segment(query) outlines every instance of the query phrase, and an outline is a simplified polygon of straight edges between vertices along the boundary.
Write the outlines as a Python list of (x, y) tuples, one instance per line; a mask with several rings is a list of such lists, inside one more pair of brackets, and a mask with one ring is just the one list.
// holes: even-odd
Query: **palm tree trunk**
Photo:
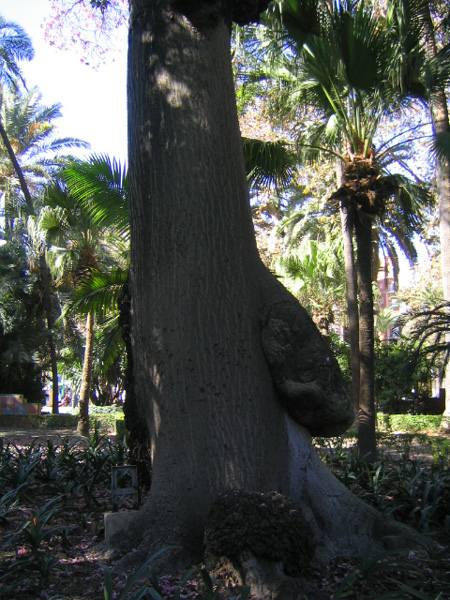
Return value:
[(89, 401), (92, 382), (93, 366), (93, 349), (94, 327), (94, 318), (93, 313), (89, 312), (86, 321), (85, 348), (83, 367), (81, 390), (80, 390), (79, 413), (79, 420), (77, 430), (79, 435), (86, 437), (89, 437)]
[[(348, 337), (350, 345), (350, 363), (352, 383), (352, 399), (354, 411), (357, 417), (359, 408), (360, 382), (359, 326), (358, 292), (357, 283), (354, 247), (353, 242), (354, 220), (354, 209), (349, 203), (342, 199), (339, 200), (344, 253), (344, 262), (346, 285), (346, 295), (348, 326)], [(341, 160), (337, 160), (335, 164), (336, 175), (338, 190), (342, 186), (344, 179), (344, 166)]]
[(360, 362), (360, 390), (358, 420), (358, 448), (360, 457), (373, 463), (377, 458), (377, 448), (375, 430), (376, 422), (375, 399), (374, 354), (374, 319), (372, 279), (372, 219), (360, 211), (355, 217), (355, 229), (357, 249), (357, 271), (359, 294), (359, 340)]
[(341, 201), (340, 206), (341, 221), (343, 237), (345, 273), (346, 281), (346, 294), (348, 325), (348, 331), (350, 347), (350, 361), (352, 381), (352, 399), (355, 415), (358, 415), (359, 407), (360, 385), (360, 361), (359, 338), (359, 318), (356, 275), (356, 269), (354, 256), (353, 239), (353, 209)]
[(13, 149), (11, 145), (6, 131), (0, 118), (0, 136), (7, 150), (10, 159), (16, 173), (29, 210), (31, 214), (35, 213), (33, 202), (24, 176), (20, 166), (18, 162)]
[(40, 265), (42, 280), (44, 304), (44, 307), (49, 335), (50, 352), (52, 376), (52, 414), (58, 414), (58, 375), (57, 356), (54, 332), (55, 323), (51, 290), (51, 273), (45, 258), (44, 252), (40, 256)]

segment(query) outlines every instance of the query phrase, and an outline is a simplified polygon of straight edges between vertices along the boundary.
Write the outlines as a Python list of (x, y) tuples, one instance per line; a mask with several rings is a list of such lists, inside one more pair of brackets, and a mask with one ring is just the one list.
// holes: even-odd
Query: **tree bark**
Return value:
[(344, 259), (346, 283), (346, 294), (348, 325), (348, 329), (350, 348), (350, 358), (352, 382), (352, 400), (355, 413), (358, 416), (359, 409), (360, 387), (360, 362), (359, 339), (359, 320), (358, 297), (356, 274), (356, 269), (353, 244), (353, 209), (341, 201), (340, 204), (340, 210), (344, 250)]
[(51, 274), (50, 269), (45, 259), (45, 255), (41, 254), (40, 259), (40, 268), (42, 275), (44, 307), (49, 335), (50, 356), (52, 376), (52, 414), (58, 414), (59, 410), (58, 405), (58, 373), (57, 356), (54, 330), (55, 324), (55, 320), (53, 312), (53, 304), (51, 290)]
[(10, 158), (12, 164), (19, 180), (20, 185), (30, 214), (35, 214), (34, 205), (24, 176), (21, 168), (18, 162), (13, 149), (10, 142), (6, 131), (0, 117), (0, 135)]
[(359, 341), (360, 363), (360, 390), (358, 420), (358, 450), (360, 458), (364, 458), (370, 462), (377, 460), (375, 390), (374, 363), (374, 307), (372, 283), (372, 218), (359, 210), (355, 219), (355, 229), (357, 248), (357, 258), (356, 262), (359, 294)]
[[(448, 159), (441, 157), (436, 160), (436, 190), (439, 206), (439, 219), (441, 250), (442, 289), (444, 294), (444, 300), (450, 303), (450, 163)], [(450, 134), (450, 124), (448, 112), (446, 90), (441, 87), (431, 91), (429, 99), (429, 107), (433, 128), (433, 135)], [(436, 36), (429, 2), (424, 2), (422, 6), (422, 22), (428, 58), (432, 60), (436, 58), (437, 53)], [(445, 371), (445, 376), (442, 384), (446, 391), (445, 416), (450, 417), (450, 379), (449, 366)]]
[(90, 393), (92, 385), (93, 363), (93, 350), (94, 328), (94, 318), (93, 313), (89, 312), (86, 319), (85, 349), (83, 365), (82, 380), (80, 392), (79, 411), (79, 419), (77, 428), (78, 434), (89, 438), (89, 409)]
[(128, 432), (127, 439), (127, 443), (130, 454), (130, 463), (137, 466), (139, 483), (146, 489), (150, 488), (151, 478), (151, 469), (150, 452), (147, 428), (140, 417), (136, 401), (136, 397), (134, 388), (133, 357), (131, 337), (131, 300), (129, 290), (129, 285), (128, 281), (123, 285), (123, 289), (119, 303), (120, 311), (119, 323), (121, 328), (123, 340), (126, 348), (127, 362), (124, 385), (126, 394), (125, 402), (123, 407), (126, 427)]
[[(439, 206), (442, 281), (444, 300), (450, 303), (450, 161), (441, 157), (436, 162), (436, 189)], [(433, 127), (433, 135), (450, 134), (450, 125), (445, 88), (439, 88), (432, 93), (429, 99), (429, 106)], [(436, 39), (429, 3), (423, 3), (424, 17), (423, 22), (428, 55), (430, 59), (435, 59), (437, 54)], [(445, 415), (450, 418), (450, 369), (447, 367), (443, 384), (446, 391), (446, 402)]]
[(278, 491), (292, 498), (304, 511), (315, 533), (317, 558), (325, 560), (339, 554), (357, 554), (374, 541), (374, 530), (382, 537), (387, 529), (379, 515), (357, 500), (328, 472), (311, 447), (311, 432), (316, 435), (332, 435), (344, 431), (353, 421), (352, 403), (334, 357), (304, 310), (267, 270), (259, 258), (252, 224), (236, 108), (230, 56), (230, 21), (187, 17), (166, 0), (131, 0), (128, 77), (130, 214), (131, 218), (131, 267), (130, 274), (132, 338), (136, 408), (149, 433), (153, 478), (148, 499), (133, 524), (113, 540), (123, 549), (139, 546), (147, 552), (170, 543), (184, 547), (184, 564), (200, 559), (204, 521), (212, 504), (224, 490)]

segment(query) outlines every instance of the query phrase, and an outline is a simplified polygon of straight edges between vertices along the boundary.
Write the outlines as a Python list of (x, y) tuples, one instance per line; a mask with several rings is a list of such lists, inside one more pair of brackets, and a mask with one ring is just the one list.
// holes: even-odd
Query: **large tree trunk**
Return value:
[(232, 489), (266, 492), (277, 490), (301, 505), (314, 531), (317, 556), (325, 560), (336, 554), (356, 554), (372, 543), (375, 529), (382, 536), (386, 531), (382, 519), (343, 488), (318, 459), (311, 445), (311, 435), (332, 435), (343, 431), (353, 420), (352, 404), (334, 358), (307, 314), (260, 262), (252, 224), (236, 109), (229, 48), (230, 20), (218, 13), (227, 3), (205, 3), (209, 10), (184, 16), (168, 0), (131, 0), (129, 51), (129, 193), (132, 229), (130, 286), (132, 303), (132, 335), (136, 404), (149, 432), (152, 466), (152, 481), (149, 497), (135, 522), (113, 541), (124, 548), (140, 546), (147, 552), (168, 544), (181, 544), (188, 562), (200, 558), (205, 517), (220, 493)]
[[(450, 303), (450, 163), (446, 160), (441, 159), (437, 161), (436, 168), (436, 182), (437, 194), (439, 205), (440, 231), (441, 255), (442, 283), (444, 300)], [(435, 133), (443, 132), (450, 133), (449, 118), (445, 93), (443, 90), (434, 97), (433, 124)], [(450, 366), (447, 364), (443, 385), (445, 391), (446, 403), (444, 413), (446, 417), (450, 417)], [(450, 333), (446, 338), (450, 344)]]
[(82, 380), (80, 392), (79, 409), (79, 419), (77, 428), (78, 434), (89, 438), (89, 408), (90, 394), (92, 385), (93, 367), (93, 351), (94, 329), (94, 317), (93, 313), (89, 312), (86, 319), (85, 348), (83, 365)]
[(128, 432), (127, 439), (127, 444), (130, 454), (130, 463), (137, 466), (139, 482), (146, 489), (150, 488), (151, 478), (150, 452), (147, 428), (140, 417), (138, 408), (136, 402), (136, 397), (134, 387), (133, 358), (131, 338), (131, 303), (128, 280), (124, 285), (119, 303), (120, 311), (119, 323), (120, 325), (127, 355), (127, 362), (124, 388), (125, 386), (126, 397), (125, 402), (123, 407), (126, 427)]
[[(450, 161), (442, 157), (436, 161), (436, 189), (439, 206), (440, 228), (442, 283), (443, 288), (444, 300), (450, 303)], [(429, 100), (430, 113), (432, 119), (434, 135), (450, 134), (450, 125), (445, 88), (439, 88), (433, 93)], [(436, 58), (437, 51), (435, 33), (431, 15), (429, 3), (423, 3), (424, 17), (423, 22), (428, 55), (432, 59)], [(450, 367), (447, 367), (443, 384), (446, 391), (446, 402), (445, 415), (450, 418)]]

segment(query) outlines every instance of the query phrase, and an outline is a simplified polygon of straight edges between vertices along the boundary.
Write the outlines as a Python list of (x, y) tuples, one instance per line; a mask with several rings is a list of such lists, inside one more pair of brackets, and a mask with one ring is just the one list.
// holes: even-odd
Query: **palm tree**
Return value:
[[(21, 60), (31, 60), (34, 55), (31, 40), (22, 28), (18, 25), (12, 22), (8, 22), (0, 15), (0, 109), (3, 103), (4, 87), (14, 87), (19, 79), (24, 85), (24, 81), (18, 63)], [(1, 118), (0, 119), (0, 136), (6, 148), (19, 180), (26, 202), (31, 205), (31, 198), (22, 172), (10, 142)]]
[[(86, 147), (85, 142), (72, 138), (59, 139), (55, 135), (55, 125), (53, 121), (60, 116), (60, 104), (47, 107), (40, 104), (40, 94), (36, 89), (26, 92), (22, 91), (17, 83), (14, 87), (4, 90), (0, 113), (10, 145), (13, 150), (13, 163), (10, 152), (0, 144), (0, 192), (3, 192), (3, 197), (6, 235), (15, 235), (12, 230), (17, 228), (27, 249), (31, 268), (39, 273), (38, 279), (41, 287), (43, 309), (46, 317), (51, 360), (53, 398), (52, 409), (54, 413), (58, 412), (58, 376), (55, 332), (58, 304), (53, 286), (52, 276), (46, 261), (42, 238), (35, 234), (36, 228), (36, 219), (42, 199), (44, 186), (67, 161), (66, 149), (74, 147)], [(20, 177), (14, 163), (20, 164)]]
[[(4, 110), (6, 89), (11, 90), (14, 95), (20, 86), (26, 87), (18, 62), (22, 60), (31, 60), (34, 55), (31, 39), (19, 25), (7, 21), (0, 15), (0, 136), (10, 162), (19, 182), (27, 210), (29, 215), (35, 215), (35, 208), (29, 186), (8, 133), (7, 126), (6, 111)], [(52, 406), (54, 413), (58, 412), (57, 396), (58, 392), (56, 356), (56, 348), (53, 333), (54, 323), (52, 294), (50, 288), (51, 276), (45, 261), (43, 252), (40, 253), (40, 260), (42, 271), (42, 276), (44, 303), (47, 319), (47, 326), (50, 334), (49, 339), (52, 360), (53, 396)], [(27, 142), (28, 149), (39, 141), (39, 137), (36, 133), (28, 137)], [(9, 193), (14, 189), (9, 176), (3, 190), (3, 194), (5, 197), (5, 186)], [(4, 172), (5, 162), (4, 157), (2, 161)], [(37, 130), (29, 128), (29, 133)], [(42, 137), (42, 126), (39, 133)]]
[(328, 339), (330, 332), (330, 327), (335, 321), (335, 313), (344, 302), (345, 278), (342, 251), (337, 245), (329, 241), (319, 242), (307, 238), (300, 248), (286, 256), (281, 257), (277, 262), (277, 272), (282, 278), (283, 283), (299, 300), (307, 309), (318, 326), (323, 336)]
[[(112, 163), (94, 157), (89, 161), (77, 161), (65, 172), (61, 183), (49, 188), (45, 207), (40, 213), (39, 226), (46, 234), (47, 244), (53, 244), (48, 254), (54, 273), (58, 273), (59, 278), (69, 280), (74, 287), (96, 286), (95, 274), (119, 264), (126, 268), (126, 258), (128, 247), (127, 228), (123, 229), (126, 218), (112, 221), (108, 213), (100, 208), (105, 197), (110, 201), (117, 198), (117, 184), (121, 185), (121, 169), (115, 165), (118, 179), (115, 184), (109, 179), (105, 189), (105, 181), (98, 169), (99, 164), (111, 173)], [(95, 316), (96, 310), (87, 301), (84, 293), (84, 304), (87, 305), (85, 329), (85, 346), (80, 397), (80, 413), (78, 432), (85, 436), (89, 436), (89, 401), (92, 384)], [(83, 303), (79, 298), (75, 298), (72, 309), (81, 307)], [(103, 293), (103, 311), (105, 308), (105, 294)], [(125, 201), (122, 195), (121, 200), (123, 210)], [(93, 175), (95, 168), (97, 175)]]
[(5, 216), (9, 227), (11, 219), (24, 214), (35, 215), (39, 208), (36, 204), (42, 197), (43, 187), (59, 169), (65, 166), (70, 158), (66, 154), (72, 147), (85, 148), (89, 145), (75, 138), (57, 138), (55, 120), (62, 116), (60, 104), (45, 106), (41, 104), (41, 95), (36, 87), (26, 92), (17, 85), (4, 91), (0, 114), (2, 122), (16, 161), (19, 165), (27, 191), (28, 200), (23, 206), (23, 185), (19, 180), (9, 152), (0, 143), (0, 190), (4, 196)]
[[(392, 174), (389, 169), (398, 157), (403, 160), (404, 141), (377, 152), (377, 134), (389, 115), (400, 114), (411, 105), (410, 95), (403, 89), (404, 79), (399, 80), (398, 63), (388, 29), (382, 26), (381, 19), (361, 3), (335, 3), (331, 9), (327, 3), (289, 1), (276, 3), (274, 10), (279, 22), (286, 28), (287, 34), (283, 40), (285, 51), (278, 54), (278, 73), (282, 73), (283, 101), (297, 108), (300, 104), (310, 106), (310, 123), (299, 132), (298, 147), (312, 159), (325, 151), (339, 163), (338, 188), (330, 197), (341, 205), (347, 278), (349, 325), (354, 324), (352, 343), (353, 364), (352, 375), (359, 411), (359, 451), (362, 456), (376, 458), (374, 387), (374, 323), (372, 281), (372, 265), (375, 218), (380, 218), (385, 212), (387, 202), (392, 197), (407, 215), (413, 186), (407, 186), (406, 177)], [(356, 246), (356, 262), (354, 267), (354, 239)], [(276, 71), (272, 62), (269, 70)]]

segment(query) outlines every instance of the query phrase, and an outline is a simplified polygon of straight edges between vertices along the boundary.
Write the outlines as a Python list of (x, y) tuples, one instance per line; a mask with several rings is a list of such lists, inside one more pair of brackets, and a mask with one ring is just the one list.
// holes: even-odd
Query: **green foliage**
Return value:
[[(11, 514), (14, 510), (18, 508), (19, 504), (19, 492), (22, 485), (7, 492), (0, 496), (0, 525), (4, 526), (7, 522), (7, 516)], [(1, 485), (0, 490), (1, 492)]]
[(14, 445), (15, 451), (10, 456), (8, 467), (8, 469), (5, 474), (5, 477), (9, 484), (14, 488), (20, 487), (32, 478), (34, 472), (38, 466), (41, 456), (40, 449), (32, 444), (24, 449)]
[(52, 536), (61, 531), (61, 527), (48, 527), (48, 523), (53, 516), (57, 508), (56, 504), (61, 500), (57, 497), (47, 502), (43, 507), (37, 507), (27, 519), (21, 528), (10, 537), (6, 542), (9, 545), (19, 537), (25, 544), (29, 546), (33, 554), (37, 554), (42, 547), (44, 542), (47, 542)]
[(0, 15), (0, 85), (13, 85), (16, 79), (22, 77), (21, 71), (17, 61), (30, 60), (34, 57), (34, 52), (31, 39), (25, 32), (21, 26), (13, 22), (7, 21)]
[[(386, 415), (399, 415), (404, 413), (419, 412), (423, 407), (419, 401), (423, 397), (427, 398), (431, 395), (430, 382), (435, 372), (431, 364), (423, 358), (411, 368), (411, 347), (408, 342), (400, 340), (387, 344), (376, 342), (375, 347), (375, 386), (377, 410)], [(348, 343), (342, 341), (333, 334), (330, 338), (330, 344), (345, 378), (350, 383), (351, 379), (350, 364), (350, 349)], [(427, 421), (426, 416), (417, 427), (427, 426), (427, 423), (434, 424), (436, 419)], [(380, 417), (380, 423), (385, 422), (387, 417)], [(405, 420), (405, 430), (409, 430), (409, 426)], [(387, 427), (396, 428), (386, 422)]]
[(420, 448), (428, 448), (427, 436), (422, 433), (419, 442), (413, 444), (413, 435), (401, 436), (384, 435), (381, 441), (381, 459), (372, 465), (358, 458), (354, 447), (346, 445), (344, 438), (337, 438), (327, 444), (322, 442), (322, 449), (318, 448), (322, 458), (342, 483), (358, 496), (382, 512), (392, 515), (397, 519), (423, 532), (444, 539), (450, 530), (450, 455), (439, 448), (430, 451), (437, 456), (435, 460), (427, 460), (416, 455)]
[(124, 419), (123, 407), (107, 406), (90, 406), (90, 413), (94, 420), (98, 421), (104, 429), (115, 430), (116, 428), (116, 421)]
[(426, 304), (416, 309), (410, 311), (405, 320), (410, 330), (409, 335), (411, 339), (411, 363), (414, 368), (418, 363), (426, 361), (442, 376), (450, 358), (450, 344), (448, 340), (448, 333), (450, 322), (450, 303), (443, 302), (435, 304)]
[[(349, 573), (341, 582), (333, 595), (333, 600), (341, 600), (345, 598), (353, 598), (366, 597), (366, 592), (362, 596), (358, 595), (358, 590), (367, 590), (367, 594), (374, 585), (379, 585), (380, 577), (386, 579), (391, 590), (380, 595), (369, 596), (375, 600), (443, 600), (449, 589), (444, 581), (436, 586), (417, 566), (411, 566), (411, 562), (406, 555), (406, 551), (402, 553), (397, 552), (391, 556), (389, 552), (382, 555), (372, 557), (369, 555), (369, 562), (373, 563), (375, 567), (374, 572), (367, 575), (364, 570), (366, 557), (360, 566)], [(408, 584), (403, 582), (400, 577), (406, 578)]]
[[(36, 429), (72, 429), (76, 428), (78, 421), (78, 411), (73, 413), (30, 415), (26, 417), (28, 427)], [(94, 418), (94, 424), (97, 420), (102, 429), (114, 431), (116, 427), (116, 419), (123, 419), (123, 409), (114, 407), (99, 407), (91, 406)], [(14, 424), (17, 419), (16, 415), (0, 415), (0, 424), (6, 427), (10, 427), (10, 423)], [(97, 412), (97, 409), (106, 409), (105, 412)]]
[(413, 398), (412, 390), (419, 391), (427, 397), (431, 394), (428, 387), (434, 372), (429, 362), (423, 359), (415, 364), (411, 370), (411, 344), (401, 340), (388, 344), (376, 343), (375, 352), (375, 383), (377, 406), (379, 411), (387, 413), (405, 413), (412, 410), (411, 402), (404, 402), (405, 398), (409, 400)]
[(38, 402), (43, 400), (41, 369), (38, 359), (46, 343), (46, 339), (41, 300), (36, 278), (28, 269), (28, 264), (25, 249), (18, 243), (11, 241), (0, 247), (0, 393), (11, 393), (22, 394), (31, 402)]
[[(74, 445), (67, 438), (58, 443), (34, 444), (23, 447), (5, 443), (0, 439), (0, 525), (6, 532), (2, 538), (1, 549), (9, 559), (4, 558), (0, 578), (0, 598), (5, 599), (16, 597), (14, 585), (10, 585), (11, 581), (23, 579), (32, 580), (37, 571), (41, 584), (46, 582), (59, 562), (54, 552), (56, 542), (68, 544), (71, 529), (84, 523), (85, 527), (89, 525), (89, 516), (85, 514), (85, 509), (98, 504), (97, 494), (99, 487), (109, 488), (111, 465), (127, 463), (128, 450), (121, 444), (115, 445), (95, 429), (91, 440), (82, 446)], [(61, 523), (61, 516), (68, 511), (79, 512), (78, 523), (72, 526)], [(41, 502), (40, 497), (51, 498), (46, 502)]]
[[(0, 598), (17, 597), (11, 582), (34, 573), (42, 583), (50, 578), (59, 561), (52, 550), (55, 539), (70, 542), (70, 530), (58, 522), (62, 511), (70, 508), (77, 511), (79, 524), (88, 526), (91, 518), (86, 509), (97, 504), (96, 489), (109, 486), (110, 466), (127, 462), (127, 450), (122, 444), (113, 444), (96, 426), (90, 439), (84, 440), (82, 446), (73, 445), (68, 439), (23, 447), (6, 444), (0, 439), (0, 522), (19, 523), (9, 535), (3, 537), (3, 549), (22, 548), (20, 555), (2, 565)], [(439, 541), (446, 542), (450, 533), (450, 486), (449, 439), (428, 438), (425, 434), (396, 435), (384, 434), (380, 438), (383, 459), (371, 466), (358, 458), (351, 440), (342, 437), (331, 440), (318, 439), (319, 452), (338, 478), (357, 495), (380, 510), (414, 527)], [(449, 584), (433, 577), (433, 571), (447, 557), (445, 547), (415, 562), (401, 550), (377, 555), (367, 552), (359, 562), (346, 567), (345, 575), (329, 584), (334, 598), (357, 597), (376, 598), (371, 587), (382, 579), (389, 587), (389, 596), (376, 596), (377, 600), (387, 598), (435, 600), (440, 592), (443, 598), (448, 596)], [(180, 580), (155, 574), (152, 565), (168, 548), (152, 556), (124, 582), (114, 582), (110, 568), (102, 567), (105, 599), (135, 600), (145, 598), (175, 600), (199, 598), (206, 600), (218, 600), (224, 597), (225, 590), (203, 566), (188, 571)], [(44, 503), (36, 501), (26, 513), (23, 507), (35, 494), (37, 484), (52, 498)], [(435, 460), (415, 457), (419, 448), (429, 449)], [(244, 588), (238, 600), (248, 600), (249, 590)], [(14, 488), (18, 479), (23, 479), (20, 489)], [(148, 573), (144, 584), (139, 580)], [(114, 411), (112, 407), (102, 412)]]
[(345, 278), (343, 257), (341, 244), (329, 241), (321, 242), (307, 238), (297, 251), (292, 251), (278, 260), (276, 266), (277, 273), (282, 279), (283, 284), (298, 298), (300, 302), (308, 311), (323, 332), (329, 334), (330, 325), (335, 322), (336, 307), (342, 305), (345, 300)]
[(45, 429), (53, 429), (76, 428), (78, 421), (78, 414), (73, 414), (65, 413), (63, 414), (44, 414), (37, 416), (33, 416), (32, 421), (36, 424), (38, 428)]
[(443, 419), (442, 415), (421, 415), (399, 414), (389, 415), (389, 426), (391, 431), (415, 432), (426, 431), (437, 431), (440, 427)]
[(285, 188), (295, 173), (295, 156), (293, 152), (286, 143), (279, 141), (263, 141), (256, 139), (243, 138), (243, 148), (247, 178), (253, 189), (273, 187)]
[(329, 340), (330, 342), (330, 346), (337, 361), (340, 369), (345, 380), (348, 384), (350, 389), (351, 381), (350, 352), (350, 346), (348, 342), (342, 340), (338, 335), (331, 332)]

